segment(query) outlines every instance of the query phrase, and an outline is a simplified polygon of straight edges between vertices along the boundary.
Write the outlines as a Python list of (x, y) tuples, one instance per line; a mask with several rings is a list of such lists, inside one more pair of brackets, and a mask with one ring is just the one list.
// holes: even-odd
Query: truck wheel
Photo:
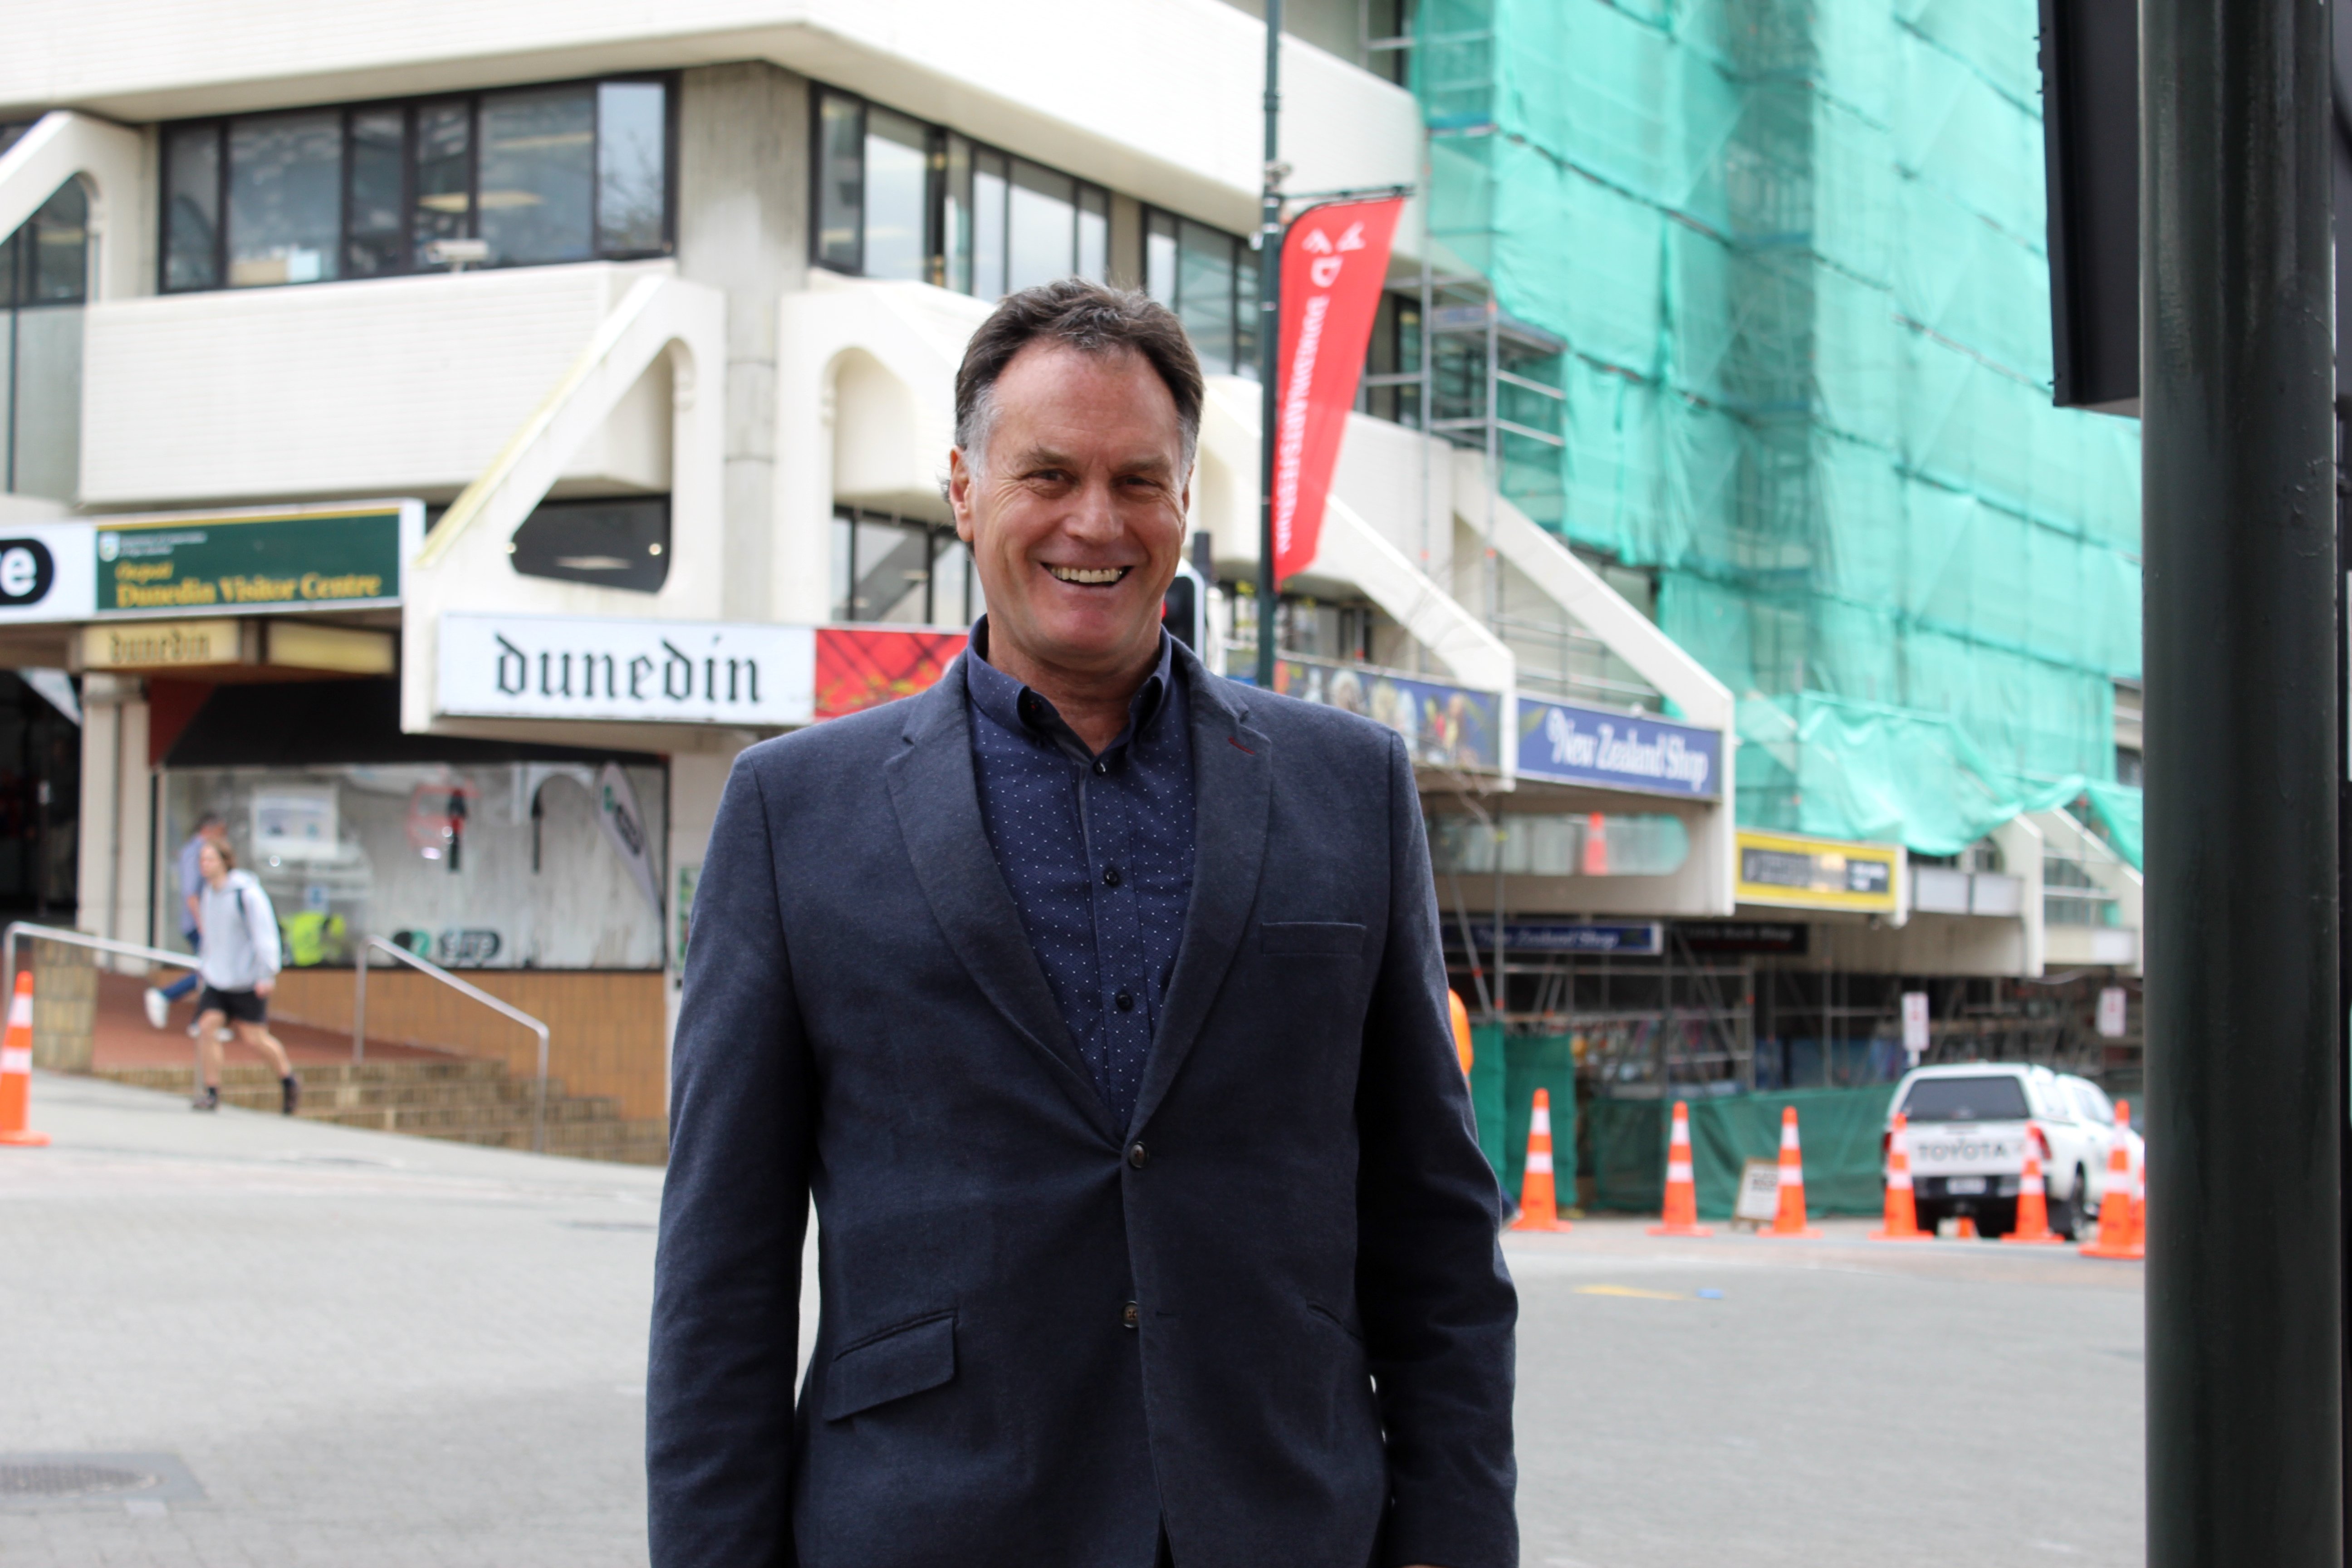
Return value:
[(2073, 1196), (2065, 1200), (2052, 1199), (2049, 1204), (2049, 1222), (2053, 1230), (2069, 1241), (2078, 1240), (2085, 1225), (2088, 1211), (2085, 1201), (2089, 1189), (2084, 1169), (2078, 1164), (2074, 1173)]

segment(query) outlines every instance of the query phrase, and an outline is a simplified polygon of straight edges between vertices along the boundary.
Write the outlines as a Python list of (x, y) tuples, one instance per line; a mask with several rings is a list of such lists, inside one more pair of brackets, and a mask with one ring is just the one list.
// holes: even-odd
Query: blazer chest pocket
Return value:
[(1329, 921), (1265, 921), (1260, 926), (1260, 950), (1266, 954), (1356, 956), (1361, 952), (1367, 928), (1359, 923)]
[(952, 1311), (935, 1314), (869, 1337), (837, 1352), (828, 1365), (822, 1416), (831, 1422), (946, 1384), (955, 1376), (954, 1315)]

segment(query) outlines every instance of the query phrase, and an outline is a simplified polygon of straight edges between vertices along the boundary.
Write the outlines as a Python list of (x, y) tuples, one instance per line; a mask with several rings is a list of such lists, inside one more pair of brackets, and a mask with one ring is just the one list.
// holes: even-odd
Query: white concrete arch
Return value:
[(145, 248), (137, 242), (148, 142), (139, 132), (88, 114), (58, 110), (47, 113), (0, 160), (0, 238), (14, 233), (68, 181), (79, 176), (89, 197), (88, 229), (93, 249), (89, 284), (94, 300), (117, 300), (152, 291), (142, 264)]
[[(403, 631), (403, 726), (413, 732), (436, 727), (431, 699), (436, 689), (439, 616), (450, 610), (496, 610), (518, 614), (708, 620), (720, 616), (726, 572), (722, 512), (726, 299), (718, 290), (657, 273), (639, 279), (501, 452), (441, 518), (407, 569)], [(671, 392), (671, 563), (664, 586), (653, 595), (519, 574), (511, 566), (507, 547), (515, 531), (546, 496), (576, 450), (595, 434), (640, 382), (667, 367)]]
[(953, 379), (969, 338), (989, 313), (989, 304), (920, 284), (851, 279), (813, 272), (809, 290), (785, 296), (779, 310), (774, 529), (769, 608), (772, 620), (810, 625), (830, 619), (832, 517), (837, 500), (925, 515), (941, 515), (937, 492), (953, 441)]

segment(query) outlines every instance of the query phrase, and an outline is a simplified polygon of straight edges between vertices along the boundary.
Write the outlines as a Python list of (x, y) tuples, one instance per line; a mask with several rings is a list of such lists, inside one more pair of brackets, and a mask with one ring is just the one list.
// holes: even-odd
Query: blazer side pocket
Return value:
[(828, 1367), (822, 1416), (831, 1422), (946, 1384), (955, 1376), (954, 1312), (937, 1313), (868, 1338), (836, 1352)]
[(1266, 954), (1302, 955), (1313, 954), (1355, 956), (1361, 952), (1366, 933), (1365, 926), (1353, 922), (1297, 921), (1265, 921), (1260, 924), (1260, 948)]

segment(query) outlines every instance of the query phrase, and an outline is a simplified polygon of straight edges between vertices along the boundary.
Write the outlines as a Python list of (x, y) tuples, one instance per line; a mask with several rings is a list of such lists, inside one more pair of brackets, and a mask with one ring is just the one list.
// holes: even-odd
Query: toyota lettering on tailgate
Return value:
[(1916, 1130), (1910, 1134), (1911, 1152), (1915, 1162), (1961, 1164), (2019, 1160), (2018, 1148), (2003, 1138), (1972, 1134), (1920, 1135)]

